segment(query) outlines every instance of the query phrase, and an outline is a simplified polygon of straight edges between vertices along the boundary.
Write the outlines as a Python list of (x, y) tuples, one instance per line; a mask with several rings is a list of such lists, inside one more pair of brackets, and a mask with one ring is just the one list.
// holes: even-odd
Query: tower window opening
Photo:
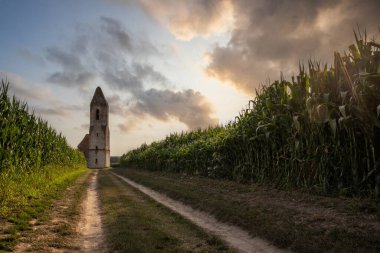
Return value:
[(98, 151), (98, 146), (96, 146), (96, 154)]
[(96, 157), (95, 162), (95, 164), (98, 164), (98, 159)]
[(96, 120), (99, 120), (99, 113), (100, 113), (98, 108), (96, 111)]
[(97, 137), (99, 136), (99, 133), (96, 133)]

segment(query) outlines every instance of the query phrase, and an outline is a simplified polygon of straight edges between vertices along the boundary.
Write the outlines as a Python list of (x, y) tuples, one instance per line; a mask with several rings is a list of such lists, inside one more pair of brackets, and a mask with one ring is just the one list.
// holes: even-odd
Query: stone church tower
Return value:
[(102, 91), (100, 87), (97, 87), (96, 89), (90, 105), (90, 125), (89, 134), (87, 134), (78, 146), (78, 147), (85, 155), (87, 162), (87, 166), (90, 168), (102, 168), (110, 166), (110, 143), (109, 120), (109, 109), (108, 104)]

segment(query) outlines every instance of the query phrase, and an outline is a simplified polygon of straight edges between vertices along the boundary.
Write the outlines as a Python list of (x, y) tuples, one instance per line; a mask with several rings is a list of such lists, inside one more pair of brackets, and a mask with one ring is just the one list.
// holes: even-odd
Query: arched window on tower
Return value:
[(98, 146), (96, 146), (96, 154), (98, 151)]
[(96, 111), (96, 120), (99, 120), (99, 116), (101, 115), (99, 115), (100, 113), (98, 108)]

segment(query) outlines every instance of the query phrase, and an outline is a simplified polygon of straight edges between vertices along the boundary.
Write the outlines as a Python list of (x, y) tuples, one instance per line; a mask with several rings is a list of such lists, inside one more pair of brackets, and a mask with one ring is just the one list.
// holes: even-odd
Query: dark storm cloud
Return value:
[[(49, 61), (59, 65), (61, 70), (53, 73), (47, 78), (48, 82), (55, 83), (65, 86), (82, 88), (90, 85), (95, 80), (101, 80), (112, 89), (122, 93), (128, 94), (130, 98), (127, 104), (118, 94), (111, 95), (108, 99), (111, 113), (125, 118), (132, 117), (138, 121), (150, 116), (159, 120), (166, 121), (174, 119), (184, 123), (191, 129), (217, 124), (217, 120), (211, 117), (213, 110), (205, 97), (198, 92), (192, 90), (174, 91), (169, 90), (170, 81), (150, 64), (146, 56), (157, 55), (158, 51), (149, 40), (142, 40), (132, 36), (118, 20), (107, 17), (101, 17), (98, 25), (89, 29), (82, 29), (70, 46), (64, 49), (56, 47), (48, 48), (46, 57)], [(133, 129), (133, 125), (129, 124), (120, 124), (119, 129), (124, 132)], [(148, 89), (154, 85), (155, 89)]]
[(348, 1), (304, 1), (284, 0), (280, 1), (270, 0), (237, 0), (231, 2), (234, 8), (235, 24), (229, 43), (225, 46), (217, 45), (209, 54), (211, 61), (207, 69), (208, 74), (229, 83), (239, 89), (252, 94), (256, 88), (268, 78), (277, 79), (281, 71), (288, 75), (296, 73), (299, 60), (306, 62), (309, 58), (314, 58), (323, 62), (332, 62), (333, 50), (344, 50), (349, 44), (353, 43), (353, 30), (357, 23), (367, 28), (369, 32), (375, 33), (380, 23), (379, 13), (380, 7), (380, 1)]

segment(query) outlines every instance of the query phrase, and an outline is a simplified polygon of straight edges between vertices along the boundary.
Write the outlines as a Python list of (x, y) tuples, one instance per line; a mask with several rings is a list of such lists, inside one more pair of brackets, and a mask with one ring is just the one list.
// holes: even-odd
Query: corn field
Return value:
[(70, 147), (63, 136), (50, 127), (47, 122), (36, 116), (32, 113), (28, 113), (28, 107), (26, 103), (19, 100), (13, 96), (13, 98), (8, 98), (8, 89), (9, 83), (2, 80), (0, 91), (0, 173), (10, 174), (25, 171), (42, 170), (45, 166), (50, 164), (59, 165), (66, 165), (83, 164), (85, 163), (83, 155), (78, 151)]
[(359, 33), (354, 33), (356, 44), (350, 45), (347, 53), (334, 53), (334, 65), (330, 67), (309, 60), (306, 68), (300, 65), (299, 74), (290, 81), (282, 79), (256, 91), (256, 96), (236, 118), (224, 126), (211, 127), (207, 129), (169, 135), (166, 139), (148, 145), (144, 145), (123, 155), (120, 162), (124, 165), (151, 170), (178, 172), (216, 178), (222, 178), (245, 182), (267, 183), (280, 188), (302, 188), (325, 194), (359, 195), (379, 197), (380, 191), (380, 45), (374, 41), (368, 41), (366, 34)]

